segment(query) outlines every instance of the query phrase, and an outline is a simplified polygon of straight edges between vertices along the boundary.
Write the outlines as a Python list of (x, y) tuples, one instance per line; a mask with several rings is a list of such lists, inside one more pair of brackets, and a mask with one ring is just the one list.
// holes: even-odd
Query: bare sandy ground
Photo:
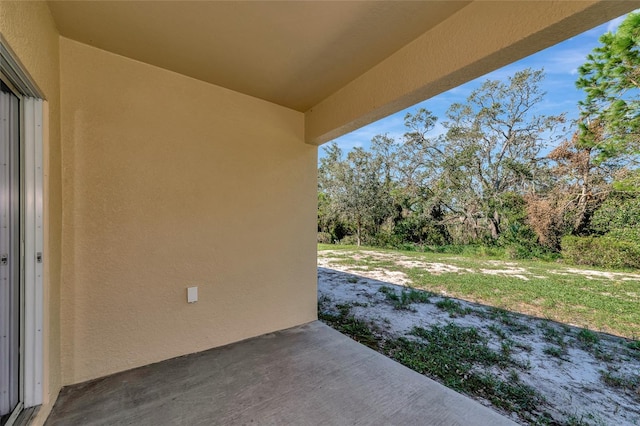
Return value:
[[(559, 424), (640, 425), (640, 389), (625, 389), (607, 385), (602, 379), (602, 372), (609, 372), (617, 377), (638, 377), (640, 373), (640, 360), (628, 346), (628, 340), (600, 333), (598, 347), (602, 356), (596, 357), (593, 350), (584, 347), (576, 338), (579, 329), (543, 319), (511, 313), (512, 320), (525, 324), (530, 331), (520, 334), (507, 331), (509, 339), (515, 342), (513, 355), (531, 368), (519, 372), (521, 380), (541, 393), (549, 404), (545, 409)], [(396, 310), (379, 290), (383, 286), (394, 288), (399, 294), (405, 286), (411, 286), (411, 280), (403, 273), (375, 267), (368, 270), (349, 265), (340, 265), (337, 261), (344, 258), (347, 252), (320, 251), (318, 255), (318, 295), (324, 310), (339, 304), (353, 304), (351, 312), (355, 317), (372, 323), (390, 337), (406, 335), (414, 326), (427, 328), (432, 325), (443, 325), (452, 322), (460, 326), (477, 328), (490, 339), (490, 346), (500, 349), (500, 339), (489, 330), (491, 326), (504, 328), (498, 321), (486, 315), (471, 314), (454, 317), (434, 305), (446, 295), (431, 297), (431, 304), (411, 304), (411, 310)], [(372, 251), (352, 253), (353, 257), (366, 256), (406, 266), (422, 268), (434, 274), (450, 272), (479, 272), (441, 263), (420, 262), (404, 256)], [(480, 273), (515, 276), (527, 281), (530, 272), (514, 263), (500, 262), (492, 266), (500, 269), (479, 270)], [(560, 358), (544, 352), (551, 345), (543, 332), (551, 327), (563, 335), (567, 343), (566, 351)], [(556, 273), (580, 273), (588, 276), (635, 280), (640, 281), (640, 275), (580, 270), (563, 270)], [(456, 299), (463, 308), (469, 308), (476, 312), (489, 311), (489, 307)], [(504, 413), (519, 422), (523, 422), (516, 413)], [(487, 406), (491, 403), (479, 400)], [(495, 374), (504, 374), (496, 369)]]

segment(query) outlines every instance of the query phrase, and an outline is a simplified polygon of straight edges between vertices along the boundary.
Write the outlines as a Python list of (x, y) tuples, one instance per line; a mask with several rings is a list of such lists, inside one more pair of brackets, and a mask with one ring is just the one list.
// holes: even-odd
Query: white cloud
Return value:
[[(607, 32), (615, 32), (620, 24), (628, 15), (628, 14), (625, 15), (621, 16), (612, 20), (607, 23), (607, 27), (606, 28)], [(640, 9), (637, 9), (633, 11), (629, 13), (629, 14), (634, 13), (639, 13)]]
[(559, 50), (545, 62), (545, 69), (547, 73), (563, 73), (573, 75), (577, 75), (577, 68), (584, 63), (587, 56), (591, 51), (594, 46), (588, 45), (588, 46)]
[(620, 24), (626, 17), (626, 15), (624, 15), (613, 20), (608, 23), (606, 28), (607, 32), (615, 32)]

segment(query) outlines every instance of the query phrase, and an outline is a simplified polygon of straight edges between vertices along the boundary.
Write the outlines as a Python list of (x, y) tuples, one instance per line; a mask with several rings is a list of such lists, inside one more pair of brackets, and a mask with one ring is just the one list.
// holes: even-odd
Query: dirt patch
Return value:
[[(438, 275), (448, 273), (477, 273), (489, 275), (511, 276), (525, 281), (529, 280), (531, 273), (524, 268), (518, 267), (517, 263), (491, 260), (483, 263), (493, 267), (502, 267), (502, 269), (483, 269), (485, 268), (476, 269), (461, 267), (456, 265), (439, 262), (426, 262), (417, 260), (411, 257), (389, 253), (378, 252), (366, 250), (354, 252), (335, 250), (324, 250), (318, 254), (318, 266), (323, 267), (335, 267), (340, 270), (346, 272), (356, 272), (357, 268), (342, 263), (346, 257), (354, 261), (367, 260), (386, 262), (392, 262), (396, 265), (403, 268), (418, 268), (431, 274)], [(372, 269), (361, 274), (370, 278), (379, 279), (384, 272), (379, 269)], [(403, 285), (410, 283), (410, 280), (405, 276), (402, 283), (396, 283)]]
[(524, 275), (527, 271), (523, 268), (509, 268), (507, 269), (479, 269), (478, 272), (483, 274), (490, 275), (495, 275), (510, 276), (521, 279), (527, 281), (530, 279)]
[[(354, 274), (375, 280), (388, 281), (393, 282), (399, 285), (409, 285), (411, 281), (406, 274), (400, 271), (393, 271), (383, 268), (364, 268), (352, 265), (344, 265), (339, 266), (341, 271)], [(318, 257), (318, 266), (326, 268), (335, 268), (340, 264), (339, 262), (344, 259), (340, 257), (331, 257), (332, 252), (325, 251), (321, 257)], [(351, 258), (354, 260), (359, 260), (366, 257), (358, 254)], [(377, 255), (376, 258), (381, 259)], [(329, 256), (324, 255), (325, 253)]]
[(433, 262), (422, 262), (414, 260), (399, 259), (395, 259), (395, 263), (396, 265), (408, 268), (419, 268), (424, 270), (430, 273), (435, 275), (439, 275), (445, 273), (464, 273), (473, 272), (473, 270), (463, 268), (453, 265), (443, 263)]
[(561, 271), (557, 270), (551, 271), (550, 272), (555, 274), (564, 275), (579, 274), (591, 279), (598, 278), (606, 278), (611, 280), (632, 281), (640, 281), (640, 274), (616, 272), (604, 271), (567, 268)]

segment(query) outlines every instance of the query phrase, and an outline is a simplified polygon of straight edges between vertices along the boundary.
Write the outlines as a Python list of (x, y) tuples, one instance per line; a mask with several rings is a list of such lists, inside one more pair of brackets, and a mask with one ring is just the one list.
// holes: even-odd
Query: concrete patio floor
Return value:
[(431, 380), (346, 337), (320, 322), (315, 322), (290, 329), (261, 336), (226, 346), (157, 363), (65, 388), (61, 392), (46, 425), (318, 425), (511, 425), (515, 423), (478, 403)]

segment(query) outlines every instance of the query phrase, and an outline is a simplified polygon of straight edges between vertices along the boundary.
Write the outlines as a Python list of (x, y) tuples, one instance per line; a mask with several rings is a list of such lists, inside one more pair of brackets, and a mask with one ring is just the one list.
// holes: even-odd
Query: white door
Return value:
[(20, 278), (21, 263), (20, 254), (20, 204), (20, 120), (19, 116), (20, 104), (19, 98), (0, 80), (0, 425), (4, 425), (18, 404), (20, 397), (20, 317)]

